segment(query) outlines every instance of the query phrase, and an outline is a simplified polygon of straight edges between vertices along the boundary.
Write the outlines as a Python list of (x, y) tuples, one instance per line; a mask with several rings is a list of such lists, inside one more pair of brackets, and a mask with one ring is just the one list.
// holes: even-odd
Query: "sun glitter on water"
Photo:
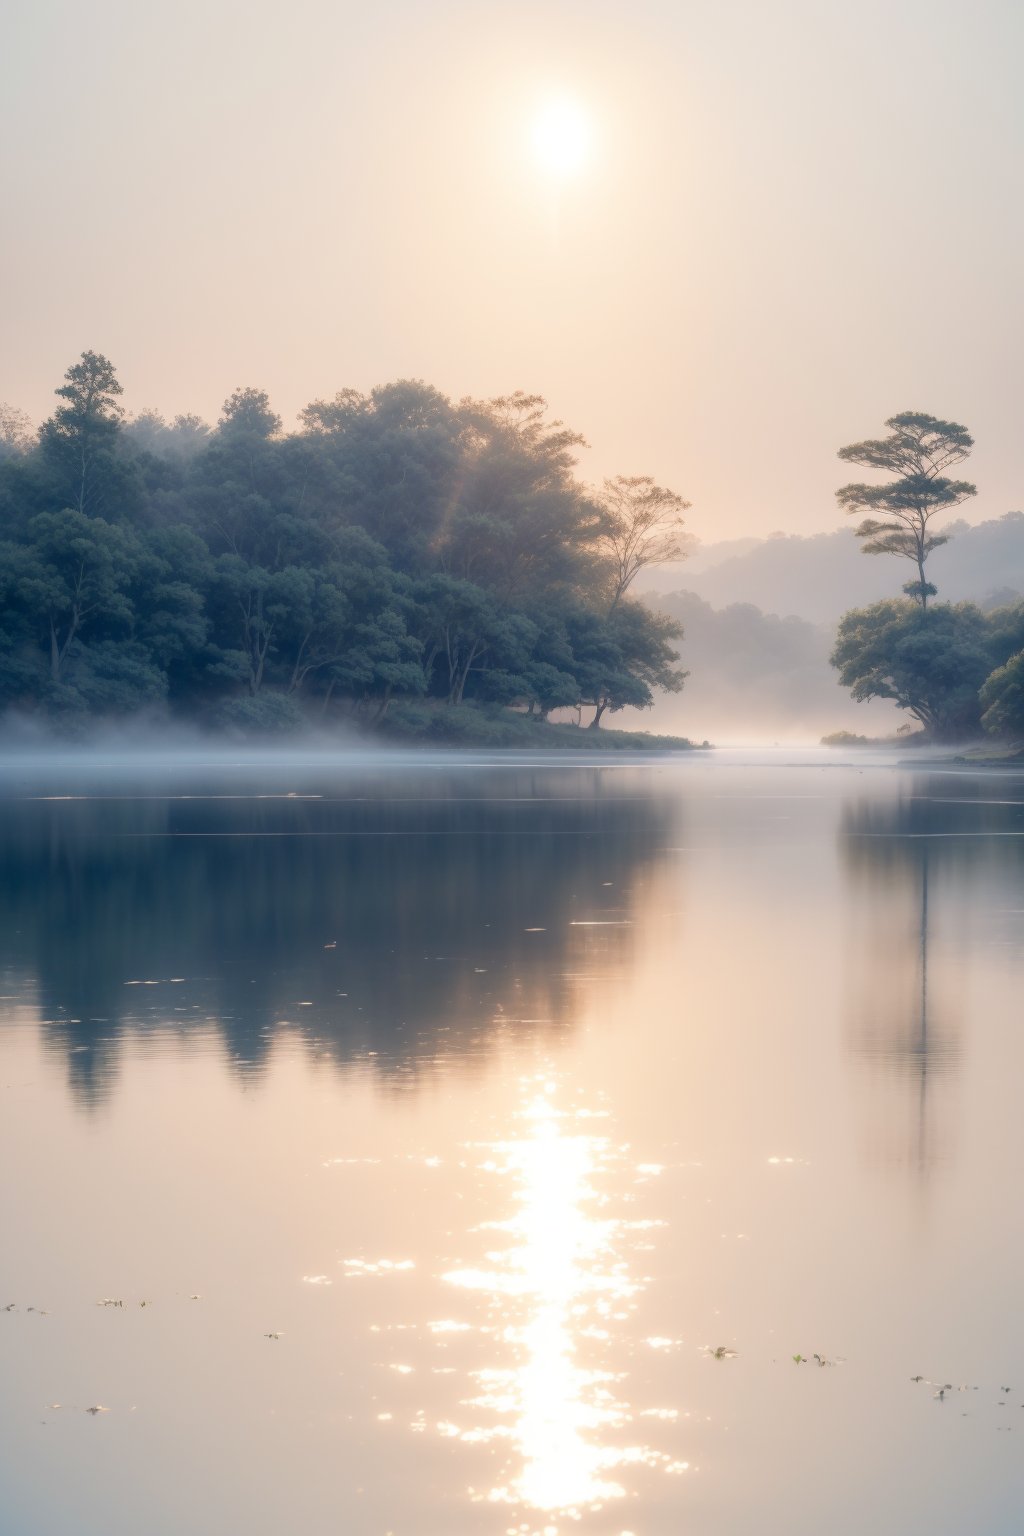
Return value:
[[(604, 1181), (619, 1157), (607, 1138), (582, 1133), (574, 1123), (585, 1115), (556, 1109), (553, 1083), (533, 1084), (520, 1111), (523, 1135), (492, 1145), (499, 1157), (479, 1166), (515, 1181), (515, 1212), (506, 1220), (487, 1224), (507, 1237), (508, 1247), (488, 1252), (488, 1268), (448, 1271), (445, 1281), (488, 1298), (500, 1325), (487, 1331), (512, 1348), (513, 1359), (474, 1371), (478, 1394), (462, 1404), (484, 1410), (485, 1424), (453, 1432), (468, 1444), (505, 1440), (512, 1454), (501, 1483), (477, 1498), (577, 1520), (629, 1492), (615, 1472), (643, 1466), (677, 1474), (690, 1465), (646, 1444), (622, 1444), (622, 1434), (652, 1411), (637, 1412), (621, 1395), (622, 1378), (606, 1366), (584, 1364), (580, 1357), (584, 1342), (609, 1341), (629, 1323), (641, 1283), (632, 1276), (620, 1249), (632, 1224), (602, 1212), (605, 1202), (596, 1185)], [(561, 1524), (544, 1525), (545, 1536), (558, 1536)], [(659, 1410), (674, 1420), (676, 1410)]]

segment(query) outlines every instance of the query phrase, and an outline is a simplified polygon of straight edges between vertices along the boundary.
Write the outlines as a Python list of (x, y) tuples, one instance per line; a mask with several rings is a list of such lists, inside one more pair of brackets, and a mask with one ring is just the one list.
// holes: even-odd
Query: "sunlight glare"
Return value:
[(546, 1511), (564, 1510), (623, 1495), (625, 1490), (605, 1475), (608, 1469), (623, 1460), (639, 1459), (635, 1451), (623, 1453), (600, 1443), (599, 1434), (628, 1420), (628, 1408), (614, 1401), (604, 1372), (584, 1369), (576, 1361), (576, 1341), (589, 1310), (629, 1299), (637, 1288), (610, 1250), (616, 1223), (595, 1217), (586, 1209), (594, 1196), (590, 1181), (607, 1148), (599, 1139), (563, 1133), (559, 1115), (544, 1090), (525, 1109), (529, 1135), (501, 1147), (519, 1189), (519, 1212), (503, 1225), (513, 1239), (506, 1266), (492, 1271), (458, 1271), (446, 1276), (450, 1283), (524, 1301), (527, 1316), (511, 1330), (521, 1357), (517, 1369), (478, 1372), (486, 1391), (476, 1404), (510, 1416), (522, 1468), (511, 1486), (493, 1490), (491, 1500), (523, 1503)]
[(532, 137), (534, 150), (538, 161), (549, 174), (559, 177), (567, 176), (580, 170), (586, 160), (591, 142), (591, 128), (587, 116), (576, 102), (565, 97), (549, 101), (535, 117)]

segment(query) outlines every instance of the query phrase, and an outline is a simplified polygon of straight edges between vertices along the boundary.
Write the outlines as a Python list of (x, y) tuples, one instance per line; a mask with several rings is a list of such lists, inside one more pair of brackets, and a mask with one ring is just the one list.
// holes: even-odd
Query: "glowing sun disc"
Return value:
[(550, 102), (538, 113), (534, 123), (532, 139), (536, 156), (545, 169), (556, 175), (566, 175), (578, 170), (585, 161), (590, 143), (590, 129), (586, 116), (574, 102), (563, 99)]

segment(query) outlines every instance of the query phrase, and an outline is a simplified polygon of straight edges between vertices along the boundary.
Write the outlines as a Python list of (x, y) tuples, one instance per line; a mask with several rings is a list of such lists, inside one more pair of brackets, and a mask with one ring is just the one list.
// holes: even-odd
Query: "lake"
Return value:
[(277, 1536), (565, 1536), (1019, 1532), (1024, 1491), (1024, 1338), (1020, 1333), (1024, 931), (1024, 775), (784, 751), (628, 761), (326, 758), (12, 760), (0, 773), (0, 1523), (5, 1536)]

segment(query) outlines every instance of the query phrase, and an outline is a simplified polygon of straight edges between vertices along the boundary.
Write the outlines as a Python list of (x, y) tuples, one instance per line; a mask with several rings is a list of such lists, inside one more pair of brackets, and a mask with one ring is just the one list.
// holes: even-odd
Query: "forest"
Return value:
[[(680, 691), (688, 674), (679, 662), (684, 620), (694, 628), (705, 715), (741, 713), (751, 727), (772, 730), (821, 710), (829, 660), (854, 701), (885, 700), (907, 712), (928, 739), (949, 742), (987, 733), (1024, 738), (1024, 603), (1011, 586), (1020, 514), (972, 530), (963, 521), (935, 521), (977, 494), (972, 483), (950, 477), (974, 446), (966, 427), (913, 411), (888, 419), (888, 436), (840, 448), (839, 458), (892, 477), (838, 488), (839, 508), (857, 517), (862, 553), (911, 560), (915, 577), (895, 593), (817, 626), (736, 603), (718, 614), (693, 594), (659, 595), (659, 569), (681, 562), (696, 545), (682, 520), (689, 503), (648, 476), (618, 476), (590, 488), (576, 470), (582, 436), (550, 417), (543, 397), (518, 392), (493, 400), (452, 399), (417, 380), (312, 401), (287, 432), (263, 390), (237, 388), (214, 426), (193, 415), (125, 414), (116, 369), (102, 354), (87, 351), (66, 372), (53, 413), (36, 431), (17, 409), (0, 406), (0, 711), (76, 734), (100, 720), (158, 715), (247, 736), (344, 725), (394, 738), (468, 744), (655, 747), (689, 745), (683, 738), (608, 730), (606, 719)], [(819, 562), (842, 534), (819, 541), (763, 540), (723, 566), (767, 579), (792, 548)], [(974, 547), (994, 550), (968, 581), (991, 581), (985, 603), (939, 601), (926, 567), (937, 550), (955, 591), (959, 562), (977, 563)], [(861, 565), (847, 532), (848, 563)]]
[[(602, 720), (627, 707), (649, 708), (656, 690), (679, 691), (686, 675), (679, 663), (680, 624), (635, 600), (630, 589), (641, 570), (683, 556), (682, 498), (644, 476), (616, 477), (593, 491), (575, 473), (580, 436), (549, 416), (544, 399), (521, 392), (488, 401), (452, 400), (420, 381), (403, 381), (310, 403), (288, 433), (263, 390), (238, 388), (213, 427), (194, 415), (126, 417), (116, 370), (102, 354), (87, 352), (67, 370), (53, 414), (37, 431), (11, 406), (0, 413), (0, 708), (78, 729), (92, 720), (155, 711), (249, 734), (287, 732), (309, 723), (349, 723), (399, 736), (503, 742), (544, 731), (597, 744)], [(590, 730), (549, 725), (553, 710)]]

